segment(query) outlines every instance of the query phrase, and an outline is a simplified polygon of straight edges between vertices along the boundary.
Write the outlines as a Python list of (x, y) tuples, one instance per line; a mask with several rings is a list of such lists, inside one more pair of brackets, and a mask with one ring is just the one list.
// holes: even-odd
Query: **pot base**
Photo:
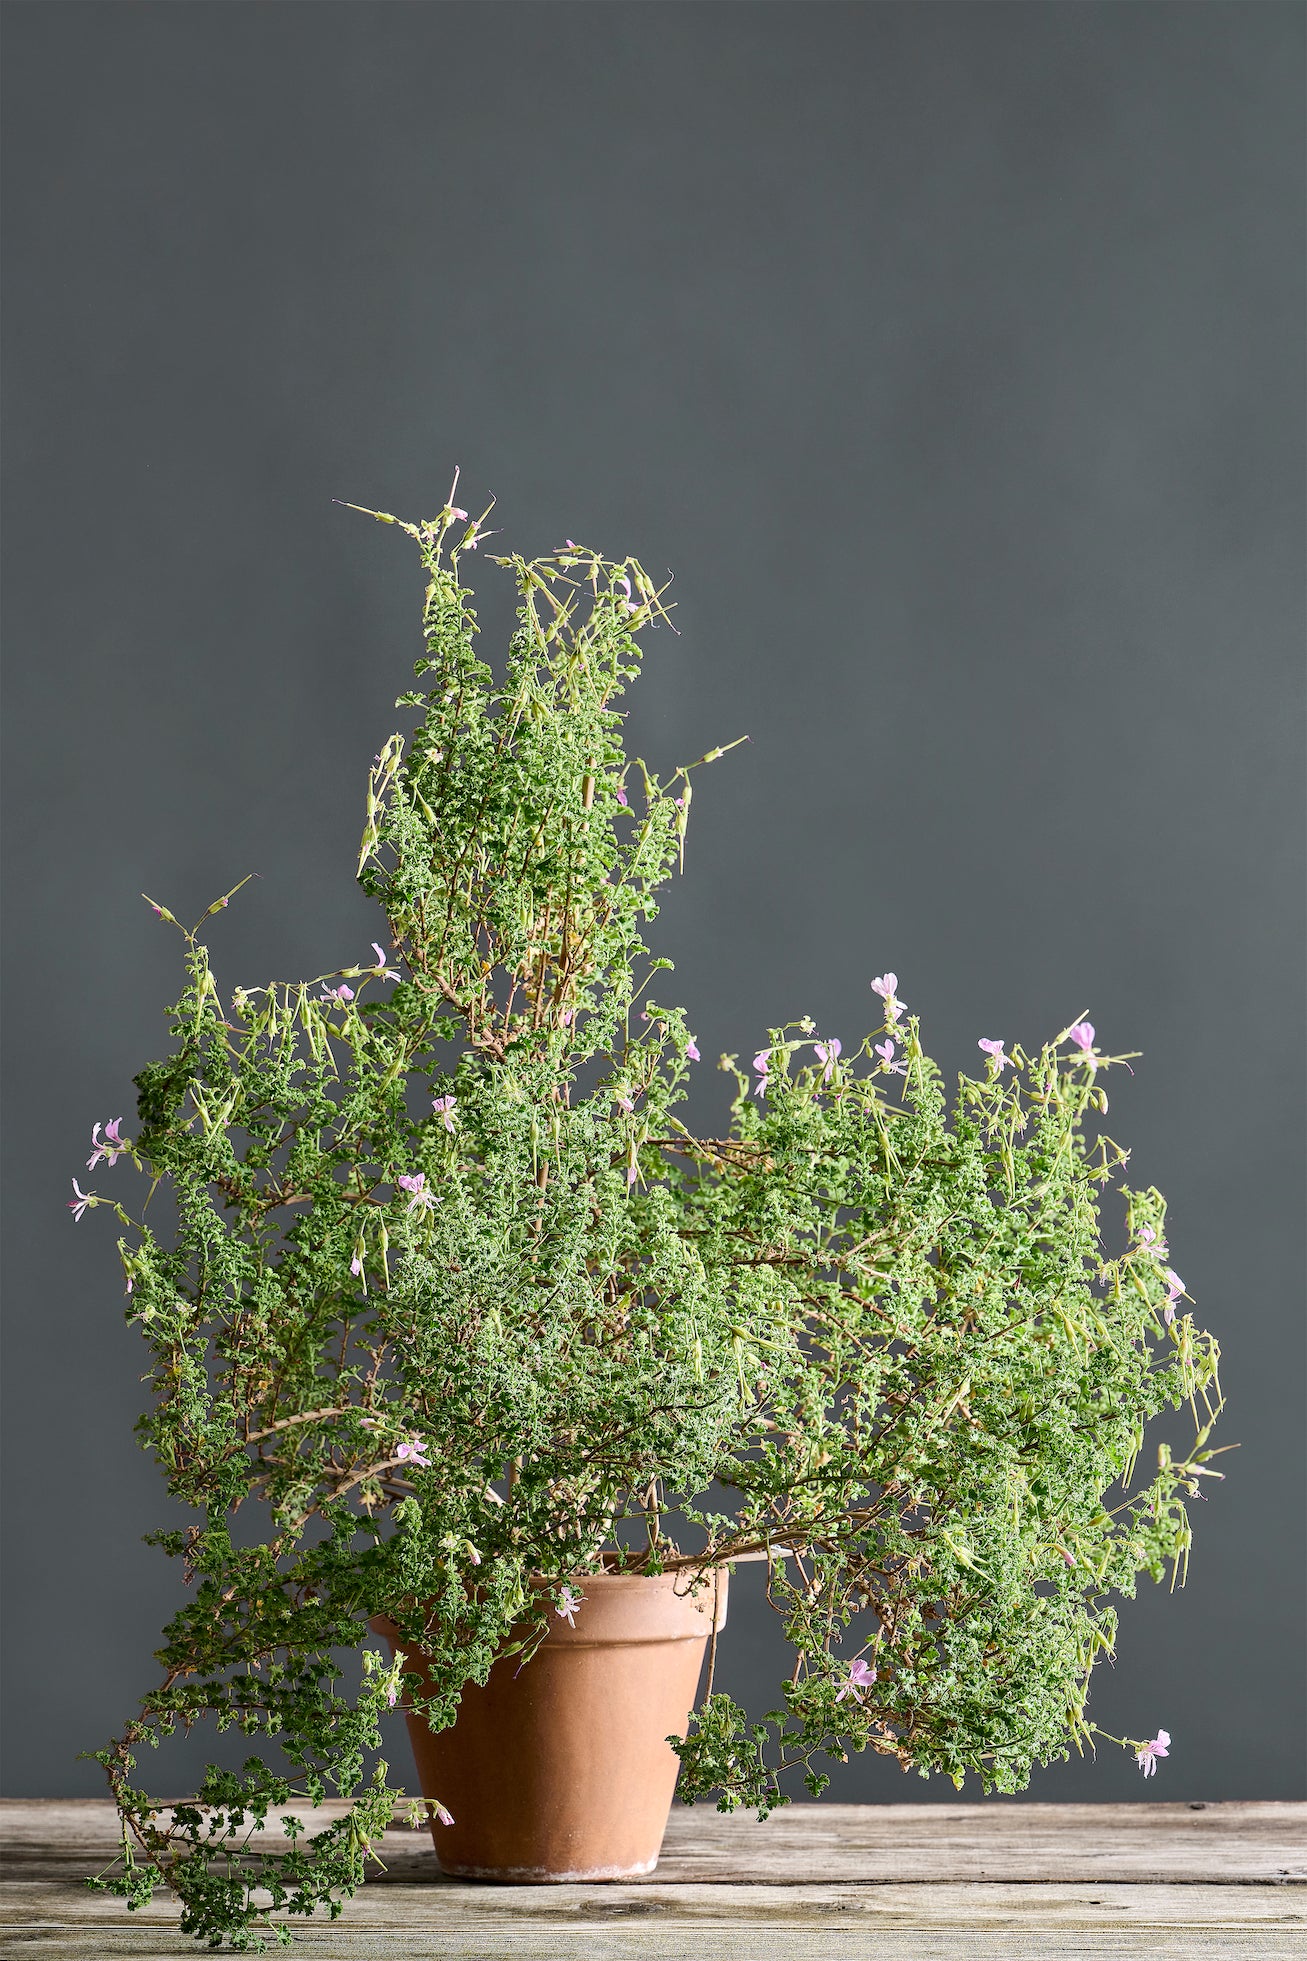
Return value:
[(451, 1878), (512, 1885), (531, 1884), (589, 1884), (620, 1881), (648, 1876), (656, 1869), (658, 1857), (634, 1864), (562, 1871), (552, 1867), (484, 1867), (446, 1863), (437, 1856), (442, 1874)]

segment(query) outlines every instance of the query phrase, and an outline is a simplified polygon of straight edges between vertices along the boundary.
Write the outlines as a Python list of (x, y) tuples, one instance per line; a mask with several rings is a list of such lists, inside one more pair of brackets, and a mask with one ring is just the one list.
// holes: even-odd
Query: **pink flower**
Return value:
[(453, 519), (467, 520), (469, 515), (467, 510), (457, 507), (450, 506), (450, 517)]
[(386, 964), (386, 958), (382, 948), (379, 943), (373, 942), (372, 947), (377, 956), (377, 966), (372, 971), (381, 979), (391, 979), (398, 980), (400, 976), (397, 970), (389, 968)]
[(829, 1082), (833, 1074), (835, 1062), (841, 1053), (842, 1045), (839, 1038), (832, 1038), (827, 1042), (814, 1042), (814, 1049), (817, 1056), (824, 1064), (822, 1082)]
[(1068, 1038), (1080, 1048), (1087, 1056), (1092, 1054), (1095, 1033), (1094, 1026), (1086, 1021), (1078, 1023), (1068, 1030)]
[(441, 1825), (452, 1826), (455, 1821), (452, 1815), (444, 1805), (438, 1801), (432, 1800), (431, 1807)]
[(338, 988), (327, 988), (319, 998), (321, 1002), (333, 1001), (340, 1005), (344, 1005), (354, 998), (354, 992), (346, 983), (342, 983)]
[(631, 600), (631, 583), (628, 577), (619, 576), (614, 583), (624, 591), (625, 596), (624, 600), (618, 602), (627, 614), (632, 614), (638, 610), (638, 606)]
[(1184, 1283), (1174, 1271), (1167, 1268), (1164, 1273), (1168, 1284), (1168, 1300), (1163, 1312), (1165, 1322), (1169, 1327), (1174, 1320), (1175, 1304), (1185, 1291)]
[(615, 793), (617, 803), (623, 807), (629, 808), (628, 796), (623, 786), (619, 786)]
[(83, 1193), (75, 1179), (72, 1179), (72, 1187), (76, 1195), (75, 1199), (66, 1202), (68, 1206), (73, 1212), (75, 1223), (80, 1220), (87, 1206), (96, 1202), (96, 1195)]
[(434, 1194), (426, 1188), (424, 1172), (415, 1174), (401, 1174), (396, 1181), (399, 1188), (411, 1195), (407, 1209), (409, 1213), (418, 1208), (433, 1210), (436, 1202)]
[(425, 1454), (427, 1447), (425, 1440), (419, 1437), (413, 1437), (397, 1444), (394, 1455), (396, 1459), (423, 1467), (429, 1467), (430, 1460)]
[(398, 1699), (398, 1690), (396, 1686), (392, 1684), (388, 1690), (386, 1699), (388, 1704), (392, 1709), (395, 1706)]
[(1170, 1734), (1160, 1728), (1156, 1738), (1144, 1743), (1136, 1753), (1136, 1759), (1145, 1777), (1155, 1775), (1157, 1759), (1168, 1757), (1171, 1740)]
[(849, 1664), (848, 1678), (838, 1692), (836, 1698), (837, 1702), (849, 1698), (862, 1702), (863, 1692), (877, 1680), (877, 1672), (862, 1656), (852, 1660)]
[(618, 1095), (616, 1099), (618, 1106), (625, 1112), (629, 1114), (633, 1113), (634, 1109), (634, 1103), (630, 1098), (624, 1095)]
[(637, 1166), (634, 1164), (629, 1164), (627, 1170), (626, 1181), (629, 1188), (635, 1184), (638, 1174)]
[(1011, 1060), (1004, 1052), (1004, 1042), (1000, 1040), (992, 1040), (985, 1038), (979, 1038), (978, 1047), (994, 1060), (1000, 1075), (1004, 1066), (1010, 1065)]
[(874, 1052), (881, 1058), (884, 1068), (890, 1073), (906, 1073), (906, 1063), (894, 1061), (895, 1047), (893, 1040), (888, 1039), (882, 1043), (874, 1044)]
[(753, 1060), (753, 1066), (759, 1077), (754, 1091), (760, 1097), (765, 1095), (768, 1085), (769, 1076), (770, 1050), (758, 1051)]
[(1165, 1241), (1158, 1237), (1156, 1230), (1151, 1226), (1145, 1226), (1138, 1231), (1139, 1247), (1156, 1259), (1166, 1258), (1169, 1249)]
[(104, 1136), (102, 1141), (100, 1135), (102, 1126), (97, 1122), (92, 1131), (93, 1154), (87, 1161), (87, 1168), (92, 1169), (102, 1158), (109, 1164), (116, 1162), (116, 1158), (130, 1147), (119, 1137), (119, 1128), (122, 1118), (112, 1120), (103, 1126)]
[(350, 1270), (351, 1275), (362, 1280), (364, 1294), (367, 1292), (363, 1261), (361, 1253), (356, 1253), (351, 1261)]
[(686, 1059), (692, 1061), (698, 1061), (701, 1059), (699, 1049), (692, 1038), (687, 1045), (686, 1052)]
[(454, 1094), (449, 1094), (432, 1100), (432, 1113), (441, 1115), (445, 1128), (452, 1133), (454, 1129), (453, 1112), (456, 1102)]
[(558, 1617), (565, 1619), (570, 1626), (575, 1626), (575, 1616), (585, 1597), (570, 1586), (565, 1586), (561, 1589), (555, 1610)]
[(573, 1011), (571, 1008), (563, 1009), (560, 1019), (562, 1027), (569, 1027), (573, 1019)]
[(897, 974), (889, 972), (884, 975), (873, 979), (870, 984), (872, 988), (884, 1001), (886, 1017), (890, 1022), (896, 1022), (903, 1009), (895, 997), (898, 980)]

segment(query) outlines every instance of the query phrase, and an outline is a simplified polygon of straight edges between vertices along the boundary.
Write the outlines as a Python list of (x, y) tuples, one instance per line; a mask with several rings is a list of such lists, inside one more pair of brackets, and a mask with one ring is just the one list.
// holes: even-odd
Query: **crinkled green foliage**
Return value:
[[(771, 1030), (765, 1096), (740, 1072), (726, 1136), (698, 1137), (681, 1116), (693, 1045), (682, 1014), (647, 995), (657, 967), (640, 935), (684, 846), (691, 773), (661, 783), (624, 753), (619, 698), (640, 662), (636, 632), (668, 618), (643, 569), (572, 548), (531, 563), (505, 557), (521, 602), (502, 682), (480, 660), (460, 558), (476, 535), (449, 506), (433, 524), (409, 525), (428, 577), (414, 733), (387, 742), (370, 774), (359, 881), (385, 912), (386, 961), (220, 998), (198, 927), (184, 934), (187, 985), (171, 1013), (172, 1053), (141, 1072), (133, 1162), (173, 1194), (176, 1228), (162, 1235), (118, 1205), (129, 1309), (152, 1352), (153, 1405), (140, 1430), (194, 1524), (154, 1535), (195, 1589), (163, 1633), (163, 1679), (103, 1761), (124, 1817), (122, 1869), (99, 1881), (136, 1907), (164, 1880), (181, 1896), (185, 1931), (241, 1950), (288, 1938), (280, 1913), (339, 1912), (399, 1800), (384, 1764), (364, 1777), (400, 1673), (368, 1644), (367, 1617), (385, 1612), (430, 1655), (430, 1688), (409, 1677), (406, 1701), (440, 1727), (504, 1648), (533, 1651), (564, 1581), (611, 1566), (698, 1576), (735, 1559), (762, 1559), (796, 1662), (779, 1707), (757, 1726), (711, 1685), (681, 1751), (681, 1795), (771, 1808), (790, 1765), (820, 1792), (823, 1761), (865, 1748), (1004, 1792), (1094, 1733), (1084, 1711), (1091, 1668), (1116, 1638), (1112, 1598), (1187, 1558), (1185, 1499), (1211, 1471), (1208, 1435), (1220, 1405), (1215, 1342), (1169, 1308), (1160, 1195), (1117, 1186), (1127, 1250), (1106, 1256), (1099, 1213), (1126, 1155), (1095, 1130), (1107, 1059), (1059, 1038), (945, 1094), (912, 1020), (891, 1000), (884, 1029), (903, 1048), (901, 1077), (869, 1038), (855, 1055), (817, 1055), (810, 1021)], [(267, 1742), (238, 1775), (212, 1767), (193, 1805), (162, 1808), (131, 1783), (140, 1748), (205, 1717)], [(1131, 1487), (1147, 1419), (1188, 1402), (1194, 1447)], [(334, 1793), (354, 1800), (345, 1817), (310, 1835), (299, 1812)], [(361, 1686), (345, 1692), (336, 1655), (362, 1646)]]

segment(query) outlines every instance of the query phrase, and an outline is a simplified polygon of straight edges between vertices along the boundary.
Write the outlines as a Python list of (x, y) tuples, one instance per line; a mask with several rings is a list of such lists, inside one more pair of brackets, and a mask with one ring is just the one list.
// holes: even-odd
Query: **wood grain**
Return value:
[[(657, 1872), (637, 1885), (857, 1883), (1110, 1881), (1139, 1884), (1269, 1884), (1307, 1881), (1307, 1803), (1263, 1803), (1055, 1805), (1019, 1803), (873, 1806), (794, 1804), (759, 1825), (752, 1813), (720, 1814), (709, 1806), (674, 1806)], [(75, 1878), (112, 1858), (119, 1839), (113, 1806), (102, 1800), (0, 1801), (0, 1859), (13, 1879), (41, 1876)], [(396, 1826), (378, 1846), (388, 1871), (368, 1883), (444, 1885), (427, 1834)], [(311, 1829), (320, 1829), (345, 1807), (327, 1802), (317, 1812), (299, 1811)]]
[[(345, 1903), (341, 1926), (400, 1931), (535, 1927), (552, 1935), (613, 1925), (683, 1927), (766, 1925), (781, 1928), (862, 1923), (879, 1928), (964, 1928), (1141, 1926), (1156, 1929), (1295, 1928), (1307, 1931), (1307, 1900), (1296, 1887), (1068, 1885), (1035, 1882), (1024, 1884), (712, 1886), (390, 1886)], [(175, 1927), (176, 1905), (163, 1895), (134, 1915), (115, 1899), (60, 1882), (17, 1882), (4, 1886), (4, 1926)]]
[[(572, 1961), (754, 1961), (778, 1933), (794, 1961), (1031, 1961), (1103, 1956), (1169, 1961), (1214, 1957), (1304, 1961), (1307, 1950), (1307, 1804), (1290, 1804), (792, 1806), (765, 1823), (700, 1808), (674, 1810), (660, 1867), (652, 1878), (625, 1886), (481, 1887), (444, 1880), (427, 1840), (405, 1828), (388, 1832), (378, 1849), (386, 1865), (333, 1924), (323, 1916), (294, 1926), (301, 1953), (326, 1961)], [(176, 1904), (163, 1895), (137, 1916), (81, 1882), (114, 1857), (118, 1831), (112, 1807), (101, 1801), (0, 1802), (0, 1947), (47, 1961), (193, 1961), (202, 1951), (176, 1935)], [(331, 1804), (314, 1816), (319, 1826), (342, 1808)]]
[[(1183, 1888), (1189, 1918), (1169, 1922), (1146, 1911), (1114, 1915), (1111, 1897), (1092, 1888), (1092, 1899), (1044, 1898), (1044, 1887), (1011, 1889), (1020, 1899), (982, 1898), (978, 1917), (965, 1910), (971, 1888), (951, 1888), (954, 1899), (923, 1919), (920, 1900), (905, 1902), (902, 1914), (886, 1918), (830, 1909), (776, 1918), (767, 1900), (728, 1916), (608, 1915), (583, 1921), (535, 1917), (433, 1919), (428, 1912), (378, 1922), (349, 1915), (333, 1924), (321, 1919), (295, 1927), (296, 1948), (314, 1961), (513, 1961), (748, 1961), (768, 1957), (773, 1941), (782, 1940), (784, 1961), (1003, 1961), (1086, 1961), (1086, 1957), (1119, 1957), (1119, 1961), (1236, 1961), (1300, 1961), (1307, 1952), (1307, 1932), (1300, 1923), (1261, 1916), (1251, 1919), (1207, 1918), (1193, 1908), (1197, 1889)], [(43, 1914), (0, 1926), (0, 1950), (56, 1961), (195, 1961), (205, 1951), (179, 1937), (173, 1925), (100, 1919), (90, 1922)], [(429, 1889), (412, 1889), (427, 1910), (433, 1901)], [(388, 1901), (409, 1890), (395, 1888)]]

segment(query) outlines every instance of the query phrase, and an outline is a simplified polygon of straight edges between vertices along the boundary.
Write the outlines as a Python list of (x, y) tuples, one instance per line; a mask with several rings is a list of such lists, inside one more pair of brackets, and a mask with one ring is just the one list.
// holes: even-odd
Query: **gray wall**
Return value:
[[(1107, 1045), (1145, 1053), (1111, 1104), (1136, 1179), (1170, 1192), (1173, 1256), (1226, 1353), (1228, 1481), (1201, 1507), (1188, 1589), (1144, 1589), (1091, 1705), (1104, 1727), (1176, 1739), (1154, 1784), (1113, 1751), (1038, 1776), (1034, 1796), (1204, 1798), (1303, 1795), (1302, 804), (1302, 9), (1278, 4), (98, 5), (11, 5), (6, 63), (8, 792), (6, 1791), (95, 1794), (100, 1772), (73, 1757), (111, 1734), (155, 1673), (150, 1653), (179, 1577), (139, 1536), (167, 1515), (131, 1432), (144, 1357), (124, 1324), (112, 1219), (64, 1210), (95, 1119), (132, 1114), (131, 1074), (167, 1046), (161, 1010), (177, 988), (176, 942), (138, 900), (143, 889), (190, 917), (251, 868), (261, 873), (211, 935), (223, 985), (316, 974), (364, 952), (377, 919), (351, 881), (365, 771), (414, 658), (419, 587), (405, 539), (334, 506), (332, 497), (425, 516), (461, 463), (467, 504), (496, 492), (504, 537), (530, 553), (573, 535), (675, 570), (681, 638), (658, 634), (632, 720), (636, 745), (666, 765), (747, 730), (753, 742), (698, 779), (689, 863), (658, 924), (705, 1056), (755, 1046), (767, 1024), (807, 1011), (849, 1043), (869, 1024), (868, 977), (892, 966), (947, 1070), (974, 1063), (981, 1033), (1035, 1041), (1087, 1011)], [(725, 1684), (770, 1707), (776, 1645), (742, 1578), (720, 1668)], [(865, 1760), (838, 1776), (836, 1795), (954, 1797)], [(178, 1791), (202, 1758), (199, 1740), (152, 1780)]]

